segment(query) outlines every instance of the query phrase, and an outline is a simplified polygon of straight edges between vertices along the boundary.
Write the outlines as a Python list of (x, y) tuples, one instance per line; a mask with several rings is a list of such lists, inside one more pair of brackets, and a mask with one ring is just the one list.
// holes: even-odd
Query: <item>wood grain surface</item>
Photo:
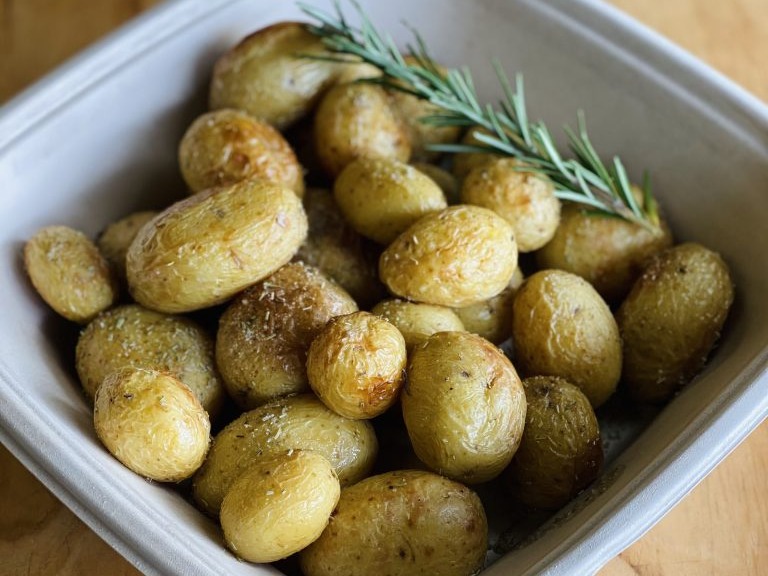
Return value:
[[(689, 576), (711, 575), (756, 576), (768, 574), (768, 422), (764, 423), (654, 528), (602, 569), (599, 576)], [(134, 575), (139, 573), (55, 499), (4, 447), (0, 446), (0, 576), (23, 575), (33, 576)], [(768, 0), (642, 0), (612, 0), (613, 4), (664, 35), (768, 102)], [(78, 51), (143, 10), (159, 2), (155, 0), (0, 0), (0, 104)]]

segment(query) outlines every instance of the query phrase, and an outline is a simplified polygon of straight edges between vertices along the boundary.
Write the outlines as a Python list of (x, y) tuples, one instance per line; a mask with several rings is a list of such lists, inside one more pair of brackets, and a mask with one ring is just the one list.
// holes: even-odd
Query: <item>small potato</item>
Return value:
[(411, 154), (411, 147), (406, 127), (391, 106), (391, 100), (384, 89), (379, 86), (363, 83), (350, 83), (336, 86), (329, 90), (320, 103), (315, 114), (315, 137), (316, 151), (321, 164), (328, 175), (335, 178), (351, 161), (361, 157), (386, 158), (407, 162)]
[(307, 58), (301, 55), (327, 55), (328, 53), (320, 39), (306, 30), (304, 24), (295, 22), (283, 22), (262, 29), (248, 36), (218, 59), (214, 66), (209, 97), (210, 109), (231, 108), (239, 109), (265, 121), (279, 130), (283, 130), (310, 112), (324, 90), (334, 82), (340, 65), (329, 61)]
[(245, 291), (230, 304), (220, 319), (216, 340), (216, 361), (228, 392), (242, 410), (248, 410), (277, 397), (309, 390), (306, 369), (307, 351), (313, 339), (332, 317), (357, 311), (357, 305), (343, 289), (323, 276), (318, 270), (299, 263), (289, 263), (266, 279)]
[(561, 378), (549, 376), (526, 378), (523, 383), (527, 400), (527, 411), (525, 428), (520, 446), (510, 466), (510, 478), (513, 491), (518, 500), (530, 507), (552, 510), (559, 509), (597, 478), (604, 459), (597, 418), (587, 397), (575, 386)]
[(512, 228), (504, 219), (487, 209), (475, 206), (459, 205), (423, 217), (399, 236), (380, 256), (379, 271), (381, 279), (395, 295), (414, 301), (457, 308), (470, 305), (487, 299), (501, 292), (509, 283), (517, 267), (517, 248)]
[(210, 423), (207, 414), (196, 397), (186, 385), (169, 374), (141, 368), (127, 368), (110, 374), (97, 390), (94, 403), (94, 423), (97, 435), (110, 452), (126, 466), (138, 474), (159, 482), (178, 482), (191, 476), (202, 464), (209, 446)]
[(81, 333), (76, 348), (76, 369), (86, 395), (92, 399), (98, 388), (110, 373), (129, 367), (152, 369), (174, 376), (190, 388), (213, 419), (223, 407), (226, 395), (215, 366), (212, 340), (205, 331), (189, 319), (163, 314), (132, 304), (117, 307), (99, 315)]
[(460, 185), (456, 177), (446, 170), (436, 165), (422, 162), (412, 162), (412, 166), (433, 180), (441, 189), (449, 204), (455, 204), (459, 203)]
[(470, 171), (464, 180), (461, 191), (461, 202), (489, 208), (504, 218), (512, 225), (520, 252), (529, 252), (541, 248), (553, 237), (560, 221), (560, 201), (555, 197), (553, 184), (547, 177), (525, 170), (524, 164), (513, 158), (493, 158)]
[(621, 342), (615, 320), (608, 306), (590, 284), (578, 276), (560, 270), (546, 270), (532, 274), (519, 289), (513, 303), (512, 333), (516, 364), (525, 375), (539, 375), (560, 376), (579, 387), (595, 408), (601, 405), (614, 393), (621, 374), (622, 359)]
[(447, 204), (441, 189), (434, 181), (410, 165), (392, 159), (358, 158), (347, 165), (336, 179), (333, 188), (334, 196), (343, 215), (357, 232), (381, 244), (388, 244), (423, 215), (445, 209)]
[(377, 304), (370, 312), (383, 317), (395, 326), (403, 336), (408, 350), (425, 341), (428, 337), (437, 332), (448, 331), (463, 331), (464, 327), (458, 316), (449, 308), (438, 306), (417, 303), (396, 299), (388, 299)]
[(300, 553), (301, 569), (306, 576), (369, 576), (378, 574), (392, 576), (470, 576), (482, 569), (488, 545), (488, 526), (482, 503), (476, 494), (465, 486), (429, 472), (410, 470), (384, 473), (342, 490), (338, 506), (329, 525), (318, 539)]
[(94, 243), (81, 232), (65, 226), (50, 226), (40, 230), (24, 244), (24, 264), (32, 284), (42, 298), (54, 311), (68, 320), (83, 324), (87, 323), (100, 312), (110, 307), (117, 298), (117, 284), (109, 265)]
[[(475, 168), (497, 158), (503, 158), (505, 157), (497, 154), (482, 152), (470, 152), (466, 153), (458, 153), (453, 156), (452, 169), (452, 173), (459, 181), (463, 181), (466, 176)], [(490, 135), (489, 131), (481, 127), (469, 128), (460, 141), (464, 144), (479, 146), (485, 145), (476, 138), (476, 134), (479, 133)]]
[(405, 341), (399, 330), (385, 319), (367, 312), (357, 312), (332, 318), (311, 344), (307, 358), (307, 372), (311, 388), (326, 406), (344, 417), (355, 419), (367, 419), (380, 415), (396, 402), (404, 380), (406, 357)]
[(126, 254), (130, 245), (142, 227), (159, 213), (155, 211), (139, 211), (131, 214), (114, 222), (105, 228), (96, 241), (99, 250), (119, 278), (124, 281), (126, 277)]
[(201, 309), (221, 303), (248, 286), (270, 275), (293, 257), (306, 236), (307, 219), (299, 198), (286, 188), (260, 180), (247, 180), (228, 187), (210, 189), (173, 204), (141, 230), (130, 247), (126, 258), (128, 283), (133, 297), (142, 305), (162, 312), (175, 313)]
[(512, 364), (500, 350), (484, 339), (465, 332), (442, 332), (433, 335), (424, 343), (413, 350), (408, 364), (407, 385), (401, 397), (403, 415), (408, 434), (418, 457), (433, 470), (455, 480), (467, 483), (485, 482), (499, 475), (510, 462), (520, 442), (525, 421), (526, 401), (522, 384)]
[(565, 205), (560, 224), (552, 239), (536, 253), (536, 262), (540, 268), (561, 269), (578, 275), (589, 281), (609, 304), (618, 304), (627, 294), (649, 257), (672, 245), (672, 237), (668, 227), (664, 221), (655, 233), (643, 227), (623, 220), (591, 213), (576, 205)]
[(617, 320), (623, 341), (624, 365), (622, 379), (632, 397), (641, 402), (659, 403), (667, 400), (682, 386), (691, 380), (702, 368), (719, 335), (734, 298), (734, 288), (727, 265), (718, 254), (698, 244), (684, 243), (654, 256), (617, 312)]
[(330, 410), (312, 394), (280, 398), (243, 414), (216, 435), (207, 458), (194, 478), (192, 491), (195, 501), (201, 509), (212, 516), (218, 515), (224, 496), (237, 478), (260, 458), (298, 449), (315, 452), (330, 460), (342, 486), (352, 484), (367, 476), (373, 467), (378, 451), (378, 444), (372, 425), (366, 421), (347, 419)]
[(455, 308), (454, 311), (463, 324), (466, 331), (476, 334), (495, 344), (500, 344), (511, 337), (513, 304), (515, 295), (524, 278), (520, 268), (517, 268), (509, 285), (499, 294), (476, 304), (460, 308)]
[(282, 559), (301, 550), (317, 539), (328, 524), (331, 514), (339, 501), (340, 484), (329, 461), (322, 456), (311, 452), (293, 450), (283, 454), (261, 458), (237, 479), (227, 493), (222, 504), (220, 519), (227, 547), (244, 560), (257, 563), (271, 562)]

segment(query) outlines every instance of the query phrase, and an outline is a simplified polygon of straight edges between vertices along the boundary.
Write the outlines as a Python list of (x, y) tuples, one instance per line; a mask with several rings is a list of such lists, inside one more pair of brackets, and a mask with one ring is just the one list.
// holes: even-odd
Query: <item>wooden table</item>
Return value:
[[(653, 529), (604, 568), (599, 576), (637, 576), (768, 575), (768, 422), (764, 423), (686, 498)], [(24, 574), (30, 576), (108, 574), (112, 576), (134, 575), (138, 572), (56, 500), (7, 450), (0, 445), (0, 576)], [(25, 0), (21, 1), (1, 0), (0, 5), (0, 102), (3, 102), (80, 49), (143, 10), (155, 4), (158, 0)], [(768, 101), (768, 0), (612, 0), (613, 4), (635, 16), (732, 78), (762, 99)]]

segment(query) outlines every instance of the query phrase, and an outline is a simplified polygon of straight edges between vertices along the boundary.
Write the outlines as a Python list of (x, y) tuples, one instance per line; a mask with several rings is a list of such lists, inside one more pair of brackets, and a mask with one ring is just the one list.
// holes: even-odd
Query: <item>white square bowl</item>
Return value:
[[(768, 308), (762, 305), (768, 290), (768, 108), (705, 66), (609, 7), (591, 0), (439, 0), (370, 2), (362, 2), (375, 22), (402, 41), (410, 40), (401, 18), (420, 29), (438, 60), (449, 65), (470, 64), (482, 95), (490, 98), (499, 92), (488, 60), (498, 56), (510, 72), (524, 72), (533, 117), (543, 117), (551, 127), (574, 120), (577, 108), (586, 111), (593, 139), (602, 152), (621, 155), (636, 180), (647, 167), (653, 175), (654, 188), (678, 239), (698, 241), (720, 252), (732, 267), (738, 294), (721, 344), (704, 373), (669, 404), (637, 438), (633, 424), (618, 434), (635, 440), (612, 459), (601, 480), (522, 545), (492, 563), (486, 574), (585, 574), (594, 571), (645, 532), (768, 414)], [(0, 301), (4, 303), (0, 348), (0, 438), (52, 491), (112, 545), (146, 574), (278, 574), (277, 569), (241, 563), (224, 549), (218, 528), (174, 491), (143, 480), (120, 465), (100, 445), (92, 431), (91, 416), (72, 371), (71, 342), (77, 330), (54, 318), (28, 286), (19, 255), (23, 243), (41, 226), (61, 222), (95, 235), (104, 225), (134, 209), (162, 205), (182, 192), (175, 159), (177, 142), (189, 122), (203, 109), (205, 88), (214, 58), (244, 35), (271, 22), (300, 16), (293, 3), (270, 0), (177, 0), (154, 9), (59, 70), (0, 110)]]

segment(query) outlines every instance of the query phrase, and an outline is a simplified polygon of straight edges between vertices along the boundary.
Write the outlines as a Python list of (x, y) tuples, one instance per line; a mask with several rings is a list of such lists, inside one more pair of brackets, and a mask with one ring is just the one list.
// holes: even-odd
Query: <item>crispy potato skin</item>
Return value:
[(306, 236), (307, 220), (300, 199), (289, 189), (261, 180), (247, 180), (228, 187), (209, 189), (174, 204), (141, 229), (127, 253), (127, 273), (130, 290), (137, 302), (149, 308), (168, 313), (186, 312), (212, 306), (226, 300), (241, 290), (270, 275), (293, 257)]
[(23, 254), (25, 268), (32, 284), (40, 296), (54, 311), (68, 320), (82, 324), (87, 323), (100, 312), (110, 307), (117, 300), (117, 283), (109, 264), (92, 241), (81, 232), (65, 226), (49, 226), (40, 230), (25, 244)]
[(238, 110), (230, 109), (220, 109), (201, 115), (189, 126), (179, 145), (178, 158), (182, 176), (193, 193), (214, 187), (229, 185), (250, 178), (261, 178), (289, 188), (301, 197), (304, 191), (304, 183), (302, 169), (293, 150), (280, 133), (270, 125)]
[(335, 513), (321, 537), (300, 553), (301, 568), (306, 576), (368, 576), (375, 574), (394, 576), (469, 576), (478, 572), (483, 564), (488, 543), (488, 529), (485, 513), (477, 495), (465, 486), (430, 472), (410, 470), (390, 472), (371, 477), (343, 490)]
[(415, 346), (424, 342), (428, 337), (437, 332), (450, 331), (463, 331), (464, 327), (461, 321), (454, 311), (446, 307), (410, 302), (398, 299), (388, 299), (379, 303), (371, 309), (372, 313), (383, 317), (395, 326), (404, 337), (407, 349), (410, 350)]
[(490, 210), (478, 206), (458, 205), (421, 218), (393, 241), (380, 257), (379, 272), (382, 280), (395, 295), (414, 301), (450, 307), (463, 307), (485, 300), (500, 293), (509, 283), (517, 267), (517, 247), (512, 228), (505, 220)]
[(216, 361), (229, 394), (242, 409), (248, 410), (279, 396), (309, 391), (306, 369), (307, 352), (312, 341), (331, 318), (356, 311), (358, 307), (347, 293), (317, 270), (300, 263), (289, 263), (263, 281), (242, 293), (228, 307), (220, 319), (216, 340)]
[(641, 402), (659, 403), (667, 400), (682, 386), (691, 380), (702, 368), (722, 329), (734, 297), (733, 283), (727, 265), (718, 254), (698, 244), (684, 243), (656, 255), (637, 281), (617, 312), (617, 319), (623, 340), (624, 360), (623, 381), (633, 398)]
[(560, 225), (551, 240), (536, 253), (536, 260), (539, 267), (545, 269), (561, 269), (578, 275), (589, 281), (609, 304), (618, 304), (625, 296), (651, 256), (671, 246), (672, 242), (671, 232), (663, 220), (657, 233), (650, 232), (641, 226), (618, 219), (588, 213), (577, 205), (566, 205), (563, 210)]
[(248, 36), (220, 57), (215, 64), (210, 88), (209, 99), (211, 109), (230, 108), (240, 109), (267, 122), (279, 130), (283, 130), (310, 112), (325, 89), (334, 82), (340, 66), (330, 62), (299, 57), (298, 54), (328, 54), (320, 39), (305, 30), (304, 25), (296, 22), (283, 22), (262, 29)]
[(617, 326), (610, 309), (590, 284), (578, 276), (559, 270), (546, 270), (535, 273), (524, 282), (516, 294), (513, 305), (512, 332), (516, 364), (524, 375), (542, 375), (559, 376), (578, 386), (585, 394), (595, 408), (603, 404), (615, 391), (621, 374), (622, 364), (621, 342)]
[(520, 442), (525, 421), (526, 403), (521, 381), (511, 363), (498, 348), (478, 336), (464, 332), (440, 332), (429, 337), (427, 341), (413, 350), (408, 363), (408, 384), (400, 398), (405, 424), (414, 449), (419, 458), (433, 470), (455, 480), (467, 483), (485, 482), (499, 475), (511, 460)]
[(431, 179), (413, 167), (397, 160), (376, 158), (358, 158), (348, 164), (334, 182), (334, 196), (343, 215), (357, 232), (381, 244), (387, 245), (418, 219), (425, 215), (446, 208), (446, 200), (440, 187)]
[(272, 562), (286, 557), (299, 551), (317, 539), (327, 525), (330, 517), (339, 499), (340, 485), (332, 466), (323, 456), (311, 452), (293, 450), (286, 453), (260, 459), (237, 479), (227, 493), (222, 504), (220, 519), (226, 544), (237, 556), (247, 561), (259, 563)]
[(553, 510), (560, 508), (590, 484), (598, 476), (604, 459), (598, 422), (593, 409), (586, 396), (575, 386), (561, 378), (549, 376), (530, 377), (523, 381), (527, 402), (526, 424), (521, 443), (510, 466), (510, 476), (513, 493), (518, 500), (530, 507)]
[(128, 368), (110, 374), (96, 392), (94, 403), (94, 424), (97, 435), (110, 452), (126, 466), (138, 474), (160, 482), (177, 482), (191, 476), (201, 465), (209, 446), (210, 423), (206, 412), (191, 390), (179, 380), (165, 373), (141, 368)]
[(192, 491), (196, 504), (210, 516), (218, 516), (224, 496), (235, 480), (259, 458), (298, 449), (316, 452), (330, 461), (343, 486), (354, 483), (367, 476), (373, 466), (378, 450), (378, 444), (373, 428), (369, 422), (344, 418), (327, 408), (314, 395), (306, 394), (279, 399), (244, 413), (216, 435), (207, 458), (194, 478)]
[(499, 294), (481, 302), (469, 306), (453, 309), (463, 324), (466, 331), (476, 334), (495, 344), (500, 344), (511, 337), (513, 305), (515, 295), (524, 278), (521, 269), (517, 268), (509, 285)]
[(307, 358), (307, 373), (311, 388), (326, 406), (344, 417), (355, 419), (367, 419), (380, 415), (395, 403), (404, 382), (406, 359), (406, 346), (404, 338), (396, 327), (382, 317), (366, 312), (357, 312), (332, 318), (311, 344)]
[(153, 369), (176, 377), (190, 388), (213, 419), (218, 415), (225, 401), (225, 391), (215, 365), (213, 341), (205, 331), (191, 320), (184, 318), (156, 312), (134, 304), (116, 307), (100, 314), (81, 333), (75, 351), (76, 369), (86, 395), (92, 399), (102, 382), (112, 372), (129, 367)]
[(130, 245), (142, 227), (159, 213), (156, 211), (141, 211), (130, 214), (108, 225), (98, 237), (96, 243), (99, 250), (112, 268), (119, 279), (125, 282), (126, 274), (126, 254)]

